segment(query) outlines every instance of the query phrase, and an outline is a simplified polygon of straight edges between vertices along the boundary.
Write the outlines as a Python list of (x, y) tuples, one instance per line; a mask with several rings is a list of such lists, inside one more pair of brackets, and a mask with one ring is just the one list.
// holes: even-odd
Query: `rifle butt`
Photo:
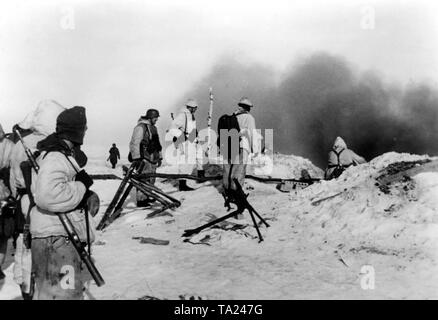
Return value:
[(58, 216), (66, 231), (69, 239), (72, 243), (81, 259), (85, 264), (88, 270), (96, 283), (99, 287), (105, 284), (105, 282), (91, 259), (91, 256), (87, 252), (82, 244), (76, 231), (70, 220), (66, 214), (60, 213)]

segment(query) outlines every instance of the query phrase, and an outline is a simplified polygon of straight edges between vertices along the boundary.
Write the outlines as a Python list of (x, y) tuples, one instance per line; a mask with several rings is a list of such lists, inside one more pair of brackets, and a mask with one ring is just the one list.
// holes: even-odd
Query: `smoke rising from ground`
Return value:
[(422, 154), (436, 154), (438, 150), (438, 90), (426, 84), (410, 84), (403, 88), (383, 83), (378, 75), (372, 72), (359, 72), (343, 58), (323, 53), (317, 53), (309, 57), (300, 59), (282, 75), (279, 81), (275, 72), (268, 66), (243, 64), (231, 58), (225, 58), (214, 67), (211, 72), (181, 99), (181, 106), (186, 97), (196, 97), (200, 106), (197, 113), (198, 125), (201, 129), (206, 126), (209, 102), (208, 87), (213, 86), (215, 99), (214, 103), (213, 128), (217, 129), (217, 120), (221, 114), (234, 112), (239, 99), (243, 96), (249, 97), (255, 105), (253, 112), (257, 126), (262, 129), (274, 128), (274, 151), (307, 157), (322, 168), (326, 166), (327, 154), (337, 136), (342, 136), (349, 147), (369, 160), (385, 152), (392, 151)]

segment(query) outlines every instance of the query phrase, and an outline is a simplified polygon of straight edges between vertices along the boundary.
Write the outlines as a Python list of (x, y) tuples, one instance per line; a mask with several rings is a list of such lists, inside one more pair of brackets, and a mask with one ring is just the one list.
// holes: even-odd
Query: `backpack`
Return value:
[[(217, 133), (218, 135), (217, 140), (217, 144), (220, 153), (226, 152), (227, 149), (228, 151), (227, 158), (228, 162), (231, 158), (231, 154), (232, 150), (231, 145), (232, 142), (231, 137), (228, 137), (227, 141), (222, 141), (220, 140), (220, 136), (221, 130), (227, 130), (229, 131), (234, 129), (238, 132), (240, 132), (240, 128), (239, 123), (237, 117), (237, 115), (233, 113), (234, 114), (230, 115), (225, 114), (220, 117), (218, 121), (218, 128)], [(239, 152), (240, 150), (240, 141), (241, 139), (239, 135), (239, 137)]]

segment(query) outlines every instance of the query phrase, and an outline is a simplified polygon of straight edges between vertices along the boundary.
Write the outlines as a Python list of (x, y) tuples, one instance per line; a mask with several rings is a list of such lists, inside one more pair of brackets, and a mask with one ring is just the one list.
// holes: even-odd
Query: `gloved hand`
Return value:
[(87, 197), (84, 196), (89, 212), (92, 217), (96, 216), (100, 208), (100, 200), (97, 194), (94, 192), (90, 190), (88, 190), (86, 194)]
[(172, 140), (174, 144), (178, 139), (176, 136), (174, 136)]
[(81, 170), (76, 174), (75, 181), (79, 181), (83, 183), (88, 191), (89, 187), (90, 188), (93, 183), (93, 181), (91, 177), (89, 176), (85, 170)]
[(157, 163), (157, 167), (161, 167), (162, 163), (162, 159), (160, 158)]
[(76, 206), (76, 210), (84, 209), (85, 205), (88, 209), (89, 214), (93, 217), (98, 213), (100, 206), (100, 200), (98, 196), (95, 192), (87, 189), (81, 201), (77, 207)]

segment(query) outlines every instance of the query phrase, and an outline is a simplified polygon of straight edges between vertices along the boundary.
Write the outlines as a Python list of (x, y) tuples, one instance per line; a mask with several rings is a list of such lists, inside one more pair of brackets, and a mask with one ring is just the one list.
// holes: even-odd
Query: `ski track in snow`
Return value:
[[(260, 226), (265, 242), (259, 243), (248, 212), (242, 220), (230, 219), (226, 222), (249, 225), (243, 229), (235, 231), (211, 228), (191, 237), (191, 243), (185, 242), (181, 236), (185, 229), (195, 228), (209, 221), (210, 214), (219, 217), (227, 213), (214, 183), (208, 182), (200, 184), (189, 182), (196, 190), (192, 192), (178, 192), (172, 183), (158, 180), (157, 185), (182, 202), (181, 207), (162, 216), (144, 219), (151, 209), (140, 210), (135, 207), (135, 195), (134, 190), (124, 205), (124, 215), (114, 222), (102, 232), (98, 232), (93, 251), (97, 266), (107, 283), (100, 288), (90, 284), (88, 299), (136, 299), (147, 296), (163, 299), (180, 299), (192, 296), (206, 299), (438, 299), (438, 215), (438, 172), (423, 172), (413, 177), (413, 188), (406, 190), (392, 185), (390, 194), (383, 193), (375, 185), (379, 170), (394, 162), (420, 160), (428, 157), (390, 152), (366, 164), (351, 168), (336, 180), (322, 181), (296, 193), (280, 193), (274, 186), (247, 179), (246, 186), (250, 203), (269, 223), (271, 227)], [(303, 158), (291, 156), (275, 155), (273, 177), (298, 177), (302, 168), (307, 168), (312, 176), (322, 176), (322, 171)], [(119, 185), (120, 180), (96, 180), (92, 188), (99, 194), (101, 201), (100, 213), (94, 218), (97, 224)], [(6, 271), (8, 279), (0, 291), (0, 299), (12, 299), (20, 296), (18, 287), (12, 282), (12, 263)], [(113, 173), (121, 177), (121, 166), (113, 171), (105, 161), (91, 159), (87, 167), (89, 173)], [(375, 269), (375, 290), (361, 289), (362, 268), (367, 264)], [(142, 244), (131, 237), (149, 237), (170, 241), (169, 245)], [(162, 167), (160, 172), (175, 172), (171, 167)], [(314, 202), (332, 196), (330, 199)]]

